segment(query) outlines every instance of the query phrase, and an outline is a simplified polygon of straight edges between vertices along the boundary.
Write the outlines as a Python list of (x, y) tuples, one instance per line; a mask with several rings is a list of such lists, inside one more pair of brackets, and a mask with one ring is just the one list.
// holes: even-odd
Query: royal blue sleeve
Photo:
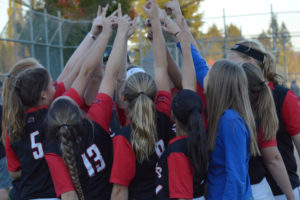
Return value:
[(249, 147), (249, 134), (247, 137), (247, 131), (244, 125), (241, 120), (232, 118), (224, 118), (222, 117), (219, 124), (219, 129), (220, 138), (224, 146), (225, 160), (225, 174), (224, 193), (222, 196), (222, 200), (239, 200), (244, 198), (245, 193), (247, 193), (248, 179), (248, 165)]
[[(191, 43), (191, 51), (194, 64), (196, 74), (196, 78), (199, 83), (200, 84), (202, 88), (204, 88), (203, 85), (204, 79), (207, 74), (209, 69), (205, 60), (193, 45)], [(180, 43), (178, 41), (177, 46), (179, 48), (181, 52), (182, 51)]]

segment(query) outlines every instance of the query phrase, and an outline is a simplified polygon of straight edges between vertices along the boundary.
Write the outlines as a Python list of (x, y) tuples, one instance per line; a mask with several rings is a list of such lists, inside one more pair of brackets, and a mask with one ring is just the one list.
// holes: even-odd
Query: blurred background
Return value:
[[(110, 4), (109, 12), (116, 9), (118, 1), (122, 3), (123, 13), (127, 13), (132, 17), (138, 17), (138, 27), (136, 32), (129, 42), (128, 54), (132, 63), (150, 69), (153, 63), (153, 56), (151, 44), (146, 38), (145, 16), (142, 10), (145, 0), (31, 0), (0, 0), (0, 73), (3, 78), (17, 60), (26, 57), (36, 57), (50, 72), (55, 80), (70, 56), (90, 29), (92, 20), (96, 15), (98, 5), (105, 6), (106, 2)], [(254, 38), (259, 40), (276, 56), (278, 72), (286, 78), (288, 86), (299, 86), (300, 80), (300, 0), (266, 0), (262, 1), (258, 0), (247, 1), (243, 0), (228, 0), (224, 1), (214, 0), (179, 0), (184, 15), (201, 49), (201, 53), (206, 59), (209, 65), (213, 65), (215, 61), (221, 58), (226, 58), (229, 50), (237, 41), (247, 38)], [(167, 36), (167, 44), (176, 62), (180, 65), (181, 61), (180, 53), (173, 42)], [(157, 0), (162, 9), (167, 0)], [(112, 37), (109, 46), (114, 41)]]

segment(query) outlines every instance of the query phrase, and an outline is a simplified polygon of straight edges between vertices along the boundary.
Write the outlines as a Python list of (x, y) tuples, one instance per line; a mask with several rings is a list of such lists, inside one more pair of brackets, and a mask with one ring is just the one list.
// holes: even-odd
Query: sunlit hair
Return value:
[[(30, 67), (20, 72), (13, 77), (9, 77), (14, 79), (11, 82), (11, 90), (5, 95), (8, 95), (7, 99), (7, 109), (6, 115), (7, 123), (5, 127), (7, 131), (12, 142), (21, 138), (25, 136), (24, 134), (25, 120), (25, 116), (24, 112), (31, 107), (37, 106), (41, 96), (42, 91), (47, 91), (50, 80), (50, 76), (47, 71), (47, 70), (41, 67)], [(38, 64), (35, 65), (38, 66)]]
[(259, 121), (264, 135), (264, 139), (268, 141), (273, 139), (276, 135), (278, 128), (278, 119), (275, 105), (271, 91), (268, 86), (266, 82), (260, 69), (249, 63), (243, 63), (242, 67), (246, 73), (248, 81), (249, 95), (253, 112), (255, 116)]
[(220, 119), (226, 110), (227, 109), (232, 109), (238, 113), (245, 121), (248, 127), (250, 132), (251, 146), (251, 151), (252, 155), (259, 154), (259, 150), (257, 144), (257, 136), (255, 122), (252, 111), (249, 98), (248, 91), (248, 86), (247, 79), (246, 75), (244, 71), (239, 65), (228, 60), (219, 60), (214, 64), (209, 73), (209, 79), (207, 85), (207, 93), (208, 123), (209, 129), (208, 140), (209, 150), (212, 151), (215, 146), (219, 123)]
[(2, 121), (2, 130), (3, 142), (5, 137), (5, 135), (8, 128), (14, 122), (9, 120), (10, 116), (14, 116), (16, 111), (12, 106), (8, 99), (9, 99), (9, 95), (13, 88), (14, 88), (14, 84), (16, 76), (21, 72), (26, 69), (34, 67), (38, 67), (39, 65), (38, 61), (33, 58), (27, 58), (21, 60), (14, 65), (10, 70), (7, 77), (5, 78), (3, 86), (2, 98), (3, 102)]
[(45, 127), (47, 131), (47, 138), (50, 142), (55, 139), (59, 141), (63, 159), (67, 166), (77, 193), (80, 200), (84, 200), (84, 196), (80, 182), (79, 178), (77, 165), (75, 151), (76, 145), (76, 141), (80, 138), (83, 131), (82, 124), (84, 117), (83, 117), (79, 108), (74, 102), (66, 97), (60, 97), (53, 102), (48, 112), (45, 123)]
[(154, 102), (157, 90), (156, 85), (154, 81), (151, 76), (145, 73), (138, 73), (132, 74), (126, 82), (123, 94), (127, 100), (129, 104), (128, 109), (129, 114), (128, 115), (130, 121), (131, 131), (131, 144), (136, 154), (137, 162), (142, 162), (148, 159), (150, 155), (154, 152), (156, 140), (157, 140), (156, 117), (156, 111)]
[(172, 101), (172, 105), (171, 106), (173, 114), (176, 119), (176, 126), (179, 122), (179, 127), (186, 131), (187, 135), (187, 144), (188, 156), (190, 159), (196, 173), (199, 174), (202, 180), (205, 179), (207, 173), (208, 159), (208, 155), (207, 134), (204, 125), (201, 113), (202, 109), (202, 102), (200, 96), (196, 93), (190, 90), (180, 90), (175, 96)]
[[(253, 39), (247, 39), (249, 40), (244, 40), (237, 43), (248, 47), (256, 50), (264, 54), (264, 59), (262, 63), (257, 60), (255, 60), (257, 66), (259, 66), (262, 71), (265, 78), (269, 81), (271, 81), (277, 84), (281, 84), (284, 82), (283, 77), (276, 72), (276, 60), (274, 56), (270, 51), (266, 50), (264, 46), (257, 40)], [(243, 53), (236, 51), (234, 52), (236, 53), (246, 60), (249, 60), (250, 58), (251, 57)]]

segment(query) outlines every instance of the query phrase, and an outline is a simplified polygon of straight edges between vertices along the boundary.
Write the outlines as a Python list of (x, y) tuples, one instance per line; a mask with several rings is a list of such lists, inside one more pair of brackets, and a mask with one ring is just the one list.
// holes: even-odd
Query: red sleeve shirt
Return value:
[(18, 158), (16, 153), (15, 152), (12, 148), (10, 144), (8, 132), (7, 134), (6, 132), (5, 137), (5, 148), (7, 163), (8, 171), (16, 172), (17, 171), (21, 170), (21, 164)]
[(294, 94), (292, 90), (289, 90), (286, 95), (282, 108), (282, 119), (284, 123), (287, 132), (290, 136), (294, 136), (300, 133), (300, 103), (298, 97)]
[(168, 156), (167, 163), (168, 161), (169, 181), (169, 190), (170, 198), (174, 198), (193, 199), (193, 167), (192, 167), (188, 157), (183, 153), (172, 153)]
[(129, 120), (126, 114), (126, 111), (122, 108), (121, 108), (116, 104), (115, 103), (117, 116), (119, 122), (122, 127), (123, 127), (129, 124)]
[(55, 90), (54, 99), (56, 99), (58, 97), (63, 95), (63, 94), (66, 90), (63, 82), (59, 83), (58, 84), (56, 80), (53, 84), (55, 88), (56, 92)]
[(171, 109), (171, 96), (170, 92), (164, 91), (158, 91), (157, 94), (155, 101), (156, 109), (161, 112), (165, 114), (170, 118), (171, 116), (170, 117)]
[(97, 97), (96, 98), (88, 112), (88, 116), (94, 121), (100, 125), (101, 127), (107, 131), (107, 133), (110, 133), (109, 129), (110, 123), (112, 117), (113, 101), (111, 97), (104, 93), (98, 93)]
[(63, 194), (70, 191), (75, 191), (71, 177), (69, 173), (68, 169), (63, 160), (59, 155), (53, 153), (49, 153), (44, 155), (47, 162), (50, 172), (54, 185), (57, 197), (59, 197)]
[(135, 154), (131, 146), (125, 137), (121, 136), (122, 135), (118, 135), (113, 138), (113, 162), (111, 174), (110, 178), (110, 182), (116, 184), (122, 185), (128, 187), (135, 176), (136, 172), (136, 161)]
[(64, 96), (67, 96), (71, 98), (80, 108), (84, 106), (84, 104), (85, 104), (83, 100), (76, 90), (72, 88), (70, 88), (66, 93), (65, 91)]
[(260, 149), (263, 149), (269, 147), (277, 146), (277, 141), (275, 136), (273, 139), (268, 141), (264, 140), (263, 132), (261, 127), (259, 127), (258, 130), (258, 135), (257, 133), (258, 141), (258, 145)]

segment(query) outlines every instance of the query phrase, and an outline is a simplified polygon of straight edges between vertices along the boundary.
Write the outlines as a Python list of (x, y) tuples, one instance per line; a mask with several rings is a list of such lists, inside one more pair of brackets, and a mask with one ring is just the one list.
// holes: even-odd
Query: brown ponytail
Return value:
[(23, 131), (25, 124), (24, 114), (25, 110), (29, 108), (37, 105), (39, 101), (41, 96), (41, 92), (47, 90), (50, 79), (49, 75), (46, 69), (38, 67), (30, 68), (23, 71), (16, 76), (12, 87), (13, 87), (7, 99), (10, 105), (11, 109), (7, 110), (8, 130), (10, 138), (10, 141), (14, 141), (19, 139), (24, 136), (24, 131)]
[[(8, 129), (11, 125), (11, 124), (16, 122), (13, 120), (14, 121), (9, 120), (13, 117), (10, 116), (15, 116), (20, 114), (22, 115), (25, 113), (19, 113), (19, 110), (16, 110), (14, 105), (13, 104), (9, 99), (10, 94), (13, 90), (14, 88), (16, 77), (19, 73), (29, 68), (38, 67), (39, 67), (39, 65), (38, 61), (32, 58), (27, 58), (21, 60), (14, 65), (9, 72), (8, 76), (4, 80), (2, 96), (3, 101), (2, 122), (2, 139), (4, 143), (5, 139), (4, 141), (4, 137)], [(17, 127), (24, 127), (20, 125), (22, 124), (18, 124)]]
[(129, 117), (131, 124), (131, 143), (136, 155), (138, 162), (141, 162), (148, 159), (150, 155), (154, 152), (155, 144), (157, 140), (156, 119), (156, 114), (154, 101), (157, 89), (155, 84), (151, 76), (145, 73), (137, 73), (129, 77), (125, 85), (124, 91), (124, 95), (130, 104), (128, 108), (129, 112), (128, 118)]
[(254, 115), (259, 119), (263, 132), (265, 141), (272, 140), (276, 135), (278, 127), (278, 119), (276, 111), (275, 104), (273, 99), (272, 94), (267, 84), (264, 79), (263, 75), (260, 69), (249, 63), (243, 63), (242, 66), (247, 75), (249, 92), (249, 96), (251, 101), (251, 105)]

